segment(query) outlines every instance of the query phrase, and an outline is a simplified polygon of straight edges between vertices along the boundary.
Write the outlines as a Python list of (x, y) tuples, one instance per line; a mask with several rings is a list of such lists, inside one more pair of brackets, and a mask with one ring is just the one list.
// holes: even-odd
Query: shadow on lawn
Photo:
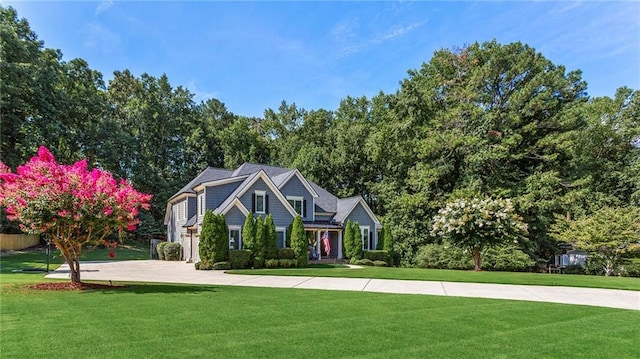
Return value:
[[(94, 293), (107, 294), (129, 293), (140, 294), (157, 294), (161, 293), (168, 294), (179, 294), (177, 293), (187, 294), (210, 293), (219, 291), (218, 287), (204, 285), (160, 284), (141, 284), (119, 283), (113, 283), (113, 287), (106, 286), (99, 289), (89, 290)], [(105, 284), (104, 282), (100, 282), (100, 284)]]

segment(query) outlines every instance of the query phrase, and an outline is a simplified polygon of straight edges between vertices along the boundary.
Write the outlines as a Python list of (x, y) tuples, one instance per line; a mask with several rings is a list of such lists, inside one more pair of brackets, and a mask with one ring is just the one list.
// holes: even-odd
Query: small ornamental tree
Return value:
[(210, 210), (206, 210), (205, 213), (202, 224), (202, 227), (199, 239), (198, 249), (199, 251), (201, 261), (210, 264), (214, 263), (213, 255), (214, 249), (214, 242), (216, 226), (215, 222), (216, 220), (216, 215)]
[(255, 223), (255, 238), (254, 243), (252, 249), (254, 260), (254, 267), (260, 268), (264, 266), (265, 254), (265, 239), (264, 222), (262, 216), (257, 216)]
[(134, 230), (139, 222), (138, 215), (140, 208), (147, 210), (152, 196), (136, 191), (130, 183), (124, 180), (117, 181), (109, 172), (98, 169), (89, 170), (85, 159), (70, 165), (63, 165), (57, 163), (52, 153), (46, 147), (40, 147), (37, 155), (24, 165), (18, 167), (16, 173), (12, 173), (8, 167), (0, 161), (0, 206), (5, 207), (8, 219), (19, 223), (21, 230), (28, 233), (48, 235), (59, 250), (70, 268), (72, 283), (80, 283), (80, 266), (79, 259), (85, 244), (100, 244), (112, 231)]
[(344, 225), (343, 240), (343, 248), (345, 256), (349, 259), (353, 258), (352, 257), (351, 243), (352, 235), (351, 236), (352, 229), (350, 220), (347, 220), (346, 224)]
[(272, 215), (270, 214), (265, 218), (264, 227), (264, 237), (265, 259), (277, 259), (277, 239), (276, 230)]
[(394, 251), (394, 239), (390, 229), (386, 228), (381, 233), (383, 240), (383, 247), (382, 249), (386, 251), (388, 255), (388, 261), (390, 266), (396, 265), (396, 254)]
[(255, 219), (252, 213), (248, 213), (246, 217), (242, 230), (242, 240), (244, 249), (252, 250), (255, 242)]
[(362, 251), (363, 245), (363, 240), (360, 229), (359, 222), (355, 221), (351, 223), (352, 230), (351, 228), (351, 237), (350, 242), (352, 247), (351, 251), (352, 257), (357, 260), (362, 259), (363, 249)]
[(443, 208), (439, 210), (438, 214), (434, 217), (431, 235), (440, 237), (459, 247), (469, 250), (473, 257), (475, 270), (481, 271), (481, 256), (484, 248), (513, 241), (515, 242), (527, 232), (527, 226), (516, 212), (512, 203), (509, 199), (476, 198), (469, 199), (460, 199), (450, 202)]
[(217, 214), (219, 215), (214, 215), (214, 219), (213, 221), (214, 225), (213, 236), (214, 234), (213, 243), (213, 263), (221, 262), (229, 260), (229, 246), (228, 229), (225, 218), (222, 214)]
[(560, 220), (553, 226), (551, 231), (556, 239), (574, 244), (578, 248), (585, 250), (594, 258), (601, 262), (606, 276), (614, 274), (622, 259), (640, 251), (640, 208), (636, 207), (604, 207), (587, 216), (570, 221)]
[(298, 263), (298, 267), (306, 267), (308, 262), (308, 245), (302, 221), (300, 214), (294, 218), (292, 226), (291, 241), (291, 247), (295, 254)]

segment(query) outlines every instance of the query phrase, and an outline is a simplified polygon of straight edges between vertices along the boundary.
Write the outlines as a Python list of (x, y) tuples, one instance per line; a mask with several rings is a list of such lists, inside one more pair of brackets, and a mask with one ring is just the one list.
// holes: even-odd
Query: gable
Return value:
[(273, 217), (276, 225), (288, 225), (294, 217), (295, 212), (286, 201), (279, 192), (277, 193), (269, 186), (263, 178), (258, 178), (254, 183), (249, 186), (239, 198), (239, 201), (251, 212), (253, 212), (254, 203), (253, 202), (253, 196), (256, 191), (264, 191), (266, 196), (266, 214), (271, 214)]

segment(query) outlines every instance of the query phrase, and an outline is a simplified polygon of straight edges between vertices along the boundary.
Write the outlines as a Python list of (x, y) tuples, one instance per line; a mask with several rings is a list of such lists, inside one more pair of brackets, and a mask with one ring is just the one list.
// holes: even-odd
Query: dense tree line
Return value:
[(463, 48), (438, 50), (421, 68), (409, 71), (396, 93), (364, 97), (345, 97), (336, 110), (306, 110), (284, 100), (277, 109), (266, 109), (263, 118), (249, 118), (231, 113), (218, 98), (196, 103), (192, 92), (180, 86), (174, 87), (166, 76), (134, 75), (127, 70), (117, 71), (106, 85), (101, 75), (80, 58), (64, 62), (61, 51), (45, 48), (25, 19), (20, 19), (13, 8), (1, 8), (0, 86), (2, 161), (14, 168), (32, 156), (40, 145), (47, 145), (64, 164), (86, 157), (90, 164), (130, 180), (139, 191), (154, 194), (152, 209), (138, 235), (162, 234), (165, 201), (206, 166), (233, 168), (246, 161), (298, 168), (307, 177), (339, 196), (361, 195), (386, 224), (385, 236), (405, 263), (412, 263), (419, 247), (440, 240), (430, 235), (433, 217), (449, 200), (481, 194), (497, 198), (510, 198), (528, 226), (528, 241), (523, 241), (520, 248), (541, 264), (557, 251), (557, 238), (550, 235), (550, 227), (560, 219), (582, 218), (603, 207), (636, 207), (640, 204), (639, 91), (622, 87), (612, 97), (590, 98), (579, 71), (568, 71), (525, 44), (476, 43)]

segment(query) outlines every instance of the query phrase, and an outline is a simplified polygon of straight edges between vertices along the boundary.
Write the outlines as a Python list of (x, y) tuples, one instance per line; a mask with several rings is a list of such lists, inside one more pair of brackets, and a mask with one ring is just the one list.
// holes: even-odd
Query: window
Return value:
[(276, 243), (278, 248), (286, 248), (286, 229), (283, 227), (277, 227), (276, 230)]
[(229, 249), (241, 249), (242, 245), (241, 238), (241, 232), (240, 227), (229, 227)]
[(198, 214), (199, 216), (203, 216), (204, 214), (204, 193), (198, 195)]
[(303, 199), (304, 198), (300, 197), (287, 196), (287, 200), (288, 202), (294, 209), (297, 213), (303, 216)]
[(365, 250), (370, 250), (370, 233), (369, 235), (370, 230), (368, 226), (360, 226), (361, 233), (362, 249)]
[(265, 199), (266, 193), (263, 191), (256, 191), (255, 194), (255, 212), (258, 213), (264, 214), (265, 212)]

